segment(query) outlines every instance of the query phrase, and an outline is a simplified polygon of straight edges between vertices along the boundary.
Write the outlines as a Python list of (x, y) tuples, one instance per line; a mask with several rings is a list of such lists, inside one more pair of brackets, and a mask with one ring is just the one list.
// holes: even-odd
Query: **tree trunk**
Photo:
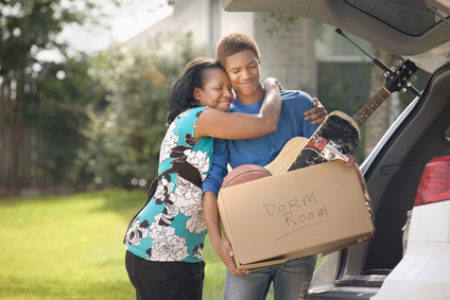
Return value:
[[(365, 124), (366, 128), (365, 149), (366, 156), (370, 153), (388, 128), (390, 124), (390, 98), (388, 98), (368, 119)], [(371, 74), (371, 82), (370, 95), (373, 96), (384, 86), (385, 82), (384, 72), (380, 68), (375, 65), (372, 65)], [(381, 49), (377, 48), (375, 50), (375, 56), (381, 60), (385, 65), (390, 66), (393, 64), (393, 55)]]
[(13, 151), (13, 165), (14, 173), (15, 177), (12, 177), (12, 187), (13, 193), (18, 195), (20, 191), (20, 186), (19, 165), (21, 150), (22, 139), (23, 125), (23, 118), (24, 86), (25, 88), (23, 72), (21, 72), (17, 81), (16, 90), (16, 111), (15, 118), (14, 134), (12, 143)]
[(5, 189), (6, 187), (6, 178), (5, 174), (6, 170), (6, 160), (5, 158), (7, 153), (6, 150), (6, 132), (5, 134), (6, 127), (5, 123), (6, 115), (5, 111), (6, 111), (5, 99), (4, 95), (5, 85), (6, 84), (1, 75), (0, 76), (0, 132), (0, 190)]
[(10, 179), (10, 186), (9, 193), (13, 195), (18, 195), (20, 191), (19, 164), (20, 149), (22, 134), (23, 105), (24, 87), (23, 76), (20, 76), (15, 82), (15, 86), (13, 88), (13, 81), (9, 80), (5, 80), (4, 99), (5, 100), (7, 117), (9, 122), (10, 153), (9, 151), (10, 159), (9, 169)]

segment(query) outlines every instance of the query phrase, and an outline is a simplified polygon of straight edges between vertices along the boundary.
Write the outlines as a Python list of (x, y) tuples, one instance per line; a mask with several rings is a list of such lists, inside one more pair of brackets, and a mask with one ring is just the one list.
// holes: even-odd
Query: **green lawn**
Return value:
[[(124, 256), (125, 250), (121, 240), (129, 220), (145, 199), (145, 193), (136, 191), (108, 190), (99, 192), (83, 193), (73, 195), (17, 198), (0, 198), (0, 299), (134, 299), (134, 290), (128, 280), (124, 264)], [(222, 299), (225, 277), (225, 267), (215, 253), (207, 240), (204, 253), (204, 259), (206, 263), (206, 275), (204, 287), (204, 300)]]

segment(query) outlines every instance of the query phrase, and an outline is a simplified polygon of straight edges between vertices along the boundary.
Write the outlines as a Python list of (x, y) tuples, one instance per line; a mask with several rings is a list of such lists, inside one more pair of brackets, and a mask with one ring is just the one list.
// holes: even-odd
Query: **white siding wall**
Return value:
[(221, 36), (233, 32), (242, 32), (254, 37), (255, 17), (255, 13), (247, 12), (225, 12), (222, 8), (221, 21)]
[(261, 55), (261, 74), (262, 79), (271, 76), (275, 77), (280, 80), (286, 89), (299, 89), (306, 90), (314, 96), (316, 88), (316, 72), (317, 74), (315, 54), (313, 21), (302, 19), (298, 20), (297, 25), (292, 27), (289, 31), (281, 30), (274, 34), (267, 33), (267, 24), (263, 19), (263, 15), (259, 13), (255, 23), (255, 39), (260, 47)]
[(174, 29), (173, 20), (172, 16), (169, 16), (150, 27), (129, 40), (126, 43), (128, 47), (135, 48), (145, 49), (148, 45), (149, 41), (153, 41), (157, 37), (159, 37), (160, 43), (159, 47), (161, 51), (166, 52), (172, 51), (174, 46), (172, 42), (173, 41), (169, 41), (168, 37), (173, 35)]
[(145, 47), (148, 39), (155, 36), (160, 36), (161, 46), (162, 51), (169, 51), (176, 46), (170, 38), (182, 33), (191, 32), (196, 47), (204, 47), (208, 52), (210, 57), (214, 57), (216, 42), (225, 34), (236, 31), (243, 32), (253, 37), (258, 43), (262, 55), (261, 74), (262, 80), (268, 76), (273, 76), (280, 80), (287, 89), (306, 89), (314, 96), (316, 88), (316, 76), (317, 72), (314, 43), (314, 22), (304, 19), (299, 20), (298, 25), (288, 31), (281, 31), (271, 36), (267, 31), (267, 25), (263, 19), (263, 13), (241, 12), (225, 12), (220, 5), (219, 0), (183, 0), (177, 2), (172, 15), (154, 25), (128, 42), (131, 47)]
[(208, 47), (210, 42), (210, 0), (190, 0), (188, 1), (180, 1), (174, 6), (174, 10), (172, 14), (149, 28), (128, 41), (126, 42), (130, 47), (145, 48), (149, 40), (155, 38), (159, 39), (161, 51), (170, 51), (177, 45), (173, 43), (178, 37), (190, 32), (196, 47)]
[(210, 27), (209, 17), (210, 11), (210, 0), (191, 0), (189, 1), (178, 1), (176, 6), (174, 7), (173, 16), (175, 29), (179, 31), (192, 33), (193, 38), (195, 42), (199, 45), (207, 45), (209, 41)]

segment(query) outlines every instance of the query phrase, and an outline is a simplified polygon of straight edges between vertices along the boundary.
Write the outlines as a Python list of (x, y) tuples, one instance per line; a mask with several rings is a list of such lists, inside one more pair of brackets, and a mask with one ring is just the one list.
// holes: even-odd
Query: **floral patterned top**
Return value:
[[(125, 242), (128, 250), (139, 257), (153, 261), (169, 261), (200, 262), (202, 258), (202, 252), (206, 231), (206, 227), (202, 212), (201, 195), (202, 189), (176, 172), (169, 171), (168, 175), (164, 175), (158, 180), (156, 191), (151, 199), (132, 221), (125, 237)], [(161, 144), (158, 174), (162, 174), (175, 166), (183, 168), (186, 164), (190, 164), (190, 169), (200, 173), (202, 182), (206, 177), (210, 168), (213, 144), (213, 138), (205, 137), (195, 144), (194, 137), (196, 123), (200, 114), (206, 107), (196, 107), (183, 112), (171, 123)]]

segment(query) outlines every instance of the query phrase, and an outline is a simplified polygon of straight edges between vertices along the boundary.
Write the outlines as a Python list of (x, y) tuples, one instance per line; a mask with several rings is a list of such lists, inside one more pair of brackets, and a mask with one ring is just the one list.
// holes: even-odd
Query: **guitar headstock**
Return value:
[(407, 87), (410, 83), (408, 81), (411, 77), (418, 69), (416, 65), (409, 60), (404, 61), (395, 71), (388, 72), (385, 84), (385, 88), (391, 93), (395, 92)]

